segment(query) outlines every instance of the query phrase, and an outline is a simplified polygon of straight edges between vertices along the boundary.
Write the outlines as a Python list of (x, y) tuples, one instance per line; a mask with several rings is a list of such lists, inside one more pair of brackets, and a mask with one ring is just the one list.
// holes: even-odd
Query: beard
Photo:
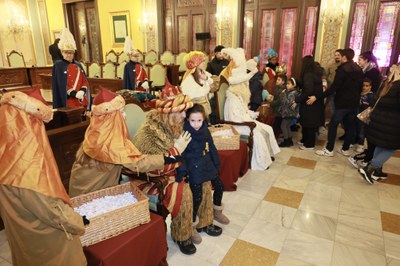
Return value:
[(180, 113), (172, 113), (168, 115), (168, 125), (175, 139), (179, 137), (183, 131), (184, 118), (183, 120), (180, 116)]

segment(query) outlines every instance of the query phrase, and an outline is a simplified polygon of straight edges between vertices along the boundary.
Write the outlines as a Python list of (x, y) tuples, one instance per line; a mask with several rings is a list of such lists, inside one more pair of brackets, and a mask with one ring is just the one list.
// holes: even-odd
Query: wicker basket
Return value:
[(125, 193), (126, 192), (131, 192), (137, 200), (136, 203), (90, 218), (90, 225), (85, 226), (86, 230), (84, 235), (80, 237), (81, 242), (83, 246), (88, 246), (118, 235), (142, 224), (150, 222), (149, 204), (148, 199), (142, 191), (130, 182), (124, 184), (100, 190), (83, 195), (72, 198), (72, 203), (74, 207), (78, 207), (97, 198), (105, 196), (112, 196)]
[[(209, 129), (213, 138), (214, 143), (218, 151), (219, 150), (238, 150), (240, 147), (240, 135), (233, 126), (226, 124), (221, 124), (217, 125), (210, 126)], [(233, 135), (229, 136), (217, 136), (214, 134), (218, 131), (224, 130), (228, 130), (231, 129), (233, 133)]]

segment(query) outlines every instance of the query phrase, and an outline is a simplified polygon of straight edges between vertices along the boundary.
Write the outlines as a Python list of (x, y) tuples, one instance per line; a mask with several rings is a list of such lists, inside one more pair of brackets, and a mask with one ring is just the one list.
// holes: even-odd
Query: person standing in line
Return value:
[(149, 87), (148, 77), (146, 72), (142, 64), (138, 61), (140, 54), (138, 50), (134, 47), (132, 41), (129, 36), (125, 36), (124, 51), (129, 57), (130, 61), (124, 66), (123, 87), (125, 89), (140, 91), (143, 91), (149, 93)]
[(83, 106), (89, 111), (91, 107), (91, 95), (87, 78), (84, 70), (82, 66), (78, 61), (74, 60), (74, 55), (76, 48), (76, 44), (74, 38), (68, 28), (64, 28), (61, 33), (60, 42), (59, 40), (58, 46), (62, 52), (63, 60), (57, 61), (54, 65), (52, 71), (52, 84), (53, 104), (53, 108), (68, 107), (78, 107)]
[[(343, 49), (337, 49), (334, 54), (334, 61), (336, 61), (329, 66), (328, 66), (326, 75), (327, 75), (328, 88), (329, 87), (332, 85), (332, 84), (334, 80), (336, 73), (337, 68), (340, 66), (341, 62), (341, 56), (340, 51)], [(327, 97), (327, 102), (329, 105), (330, 113), (331, 117), (335, 110), (334, 101), (334, 94), (333, 94)]]
[(43, 122), (49, 122), (53, 117), (52, 109), (47, 104), (40, 94), (40, 90), (38, 89), (27, 94), (19, 91), (8, 92), (2, 96), (0, 103), (0, 125), (3, 130), (0, 131), (0, 144), (2, 151), (0, 155), (0, 214), (4, 222), (6, 235), (10, 246), (13, 265), (19, 266), (32, 265), (36, 266), (47, 265), (59, 265), (63, 266), (78, 265), (87, 265), (86, 260), (79, 237), (84, 234), (85, 230), (84, 224), (90, 223), (73, 210), (71, 201), (62, 183), (56, 161), (53, 154)]
[(286, 85), (286, 89), (282, 90), (281, 96), (282, 100), (281, 101), (282, 103), (280, 107), (280, 113), (282, 118), (281, 127), (284, 139), (279, 145), (281, 147), (289, 147), (293, 146), (292, 134), (290, 126), (293, 119), (297, 119), (299, 116), (299, 109), (295, 101), (296, 97), (298, 97), (299, 93), (297, 89), (297, 85), (296, 81), (293, 77), (288, 79)]
[(342, 148), (338, 149), (338, 152), (345, 156), (349, 156), (351, 154), (349, 149), (351, 143), (354, 139), (355, 133), (355, 121), (359, 104), (360, 96), (362, 89), (363, 73), (361, 69), (357, 64), (353, 62), (354, 54), (354, 50), (347, 48), (340, 51), (342, 64), (338, 67), (334, 81), (331, 87), (321, 95), (317, 95), (317, 97), (322, 98), (335, 93), (334, 103), (335, 105), (335, 110), (330, 121), (328, 131), (328, 141), (326, 146), (324, 149), (315, 151), (316, 155), (334, 157), (334, 148), (338, 124), (343, 120), (345, 132), (345, 140)]

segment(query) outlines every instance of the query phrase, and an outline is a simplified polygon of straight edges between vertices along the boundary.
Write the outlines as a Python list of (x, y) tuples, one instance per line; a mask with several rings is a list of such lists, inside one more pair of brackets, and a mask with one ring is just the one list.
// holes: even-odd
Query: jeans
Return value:
[(362, 122), (361, 120), (357, 119), (356, 120), (356, 143), (360, 145), (364, 145), (365, 138), (367, 129), (368, 129), (368, 125)]
[(389, 149), (377, 146), (375, 149), (373, 159), (372, 157), (371, 163), (371, 167), (374, 169), (378, 169), (382, 167), (384, 163), (388, 160), (395, 151), (394, 149)]
[(352, 109), (336, 109), (332, 116), (329, 124), (328, 133), (328, 142), (326, 147), (329, 151), (333, 151), (335, 143), (337, 132), (337, 128), (340, 122), (344, 122), (345, 138), (344, 143), (342, 149), (344, 150), (348, 150), (350, 145), (354, 141), (355, 137), (355, 131), (356, 127), (355, 124), (357, 112), (356, 108)]

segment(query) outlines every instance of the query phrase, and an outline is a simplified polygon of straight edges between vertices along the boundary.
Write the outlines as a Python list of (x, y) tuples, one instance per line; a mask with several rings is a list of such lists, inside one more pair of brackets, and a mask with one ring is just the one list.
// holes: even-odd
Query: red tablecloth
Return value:
[(249, 165), (248, 151), (246, 142), (240, 141), (240, 150), (221, 150), (217, 152), (219, 156), (221, 165), (220, 166), (220, 177), (224, 185), (225, 191), (236, 191), (237, 186), (234, 184), (238, 179), (240, 177), (247, 173)]
[(142, 225), (117, 236), (87, 247), (84, 247), (84, 251), (89, 266), (94, 265), (104, 266), (109, 265), (133, 265), (137, 266), (142, 265), (168, 265), (166, 261), (167, 253), (167, 247), (165, 227), (162, 217), (152, 213), (150, 213), (151, 219), (150, 223)]

